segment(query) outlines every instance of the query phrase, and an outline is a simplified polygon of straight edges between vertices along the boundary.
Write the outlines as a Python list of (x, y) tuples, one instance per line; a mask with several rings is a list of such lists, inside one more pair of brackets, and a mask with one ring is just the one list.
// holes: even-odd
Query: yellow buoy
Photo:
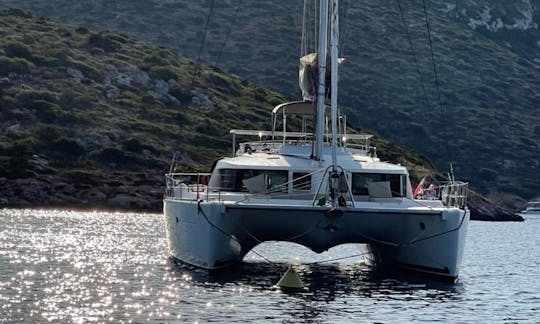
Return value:
[(283, 276), (281, 278), (276, 285), (277, 287), (287, 289), (300, 289), (304, 288), (304, 285), (296, 271), (294, 270), (292, 266), (290, 266)]

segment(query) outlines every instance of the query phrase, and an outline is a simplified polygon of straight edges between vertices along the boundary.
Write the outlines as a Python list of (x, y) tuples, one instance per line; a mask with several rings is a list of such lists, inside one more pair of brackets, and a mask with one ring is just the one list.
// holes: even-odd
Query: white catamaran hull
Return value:
[(225, 267), (242, 261), (243, 257), (256, 245), (265, 241), (288, 241), (303, 245), (318, 253), (325, 251), (334, 246), (346, 243), (366, 243), (371, 254), (371, 260), (377, 264), (396, 266), (430, 274), (442, 276), (452, 280), (457, 278), (462, 257), (469, 216), (468, 210), (453, 208), (391, 208), (350, 207), (335, 211), (328, 207), (303, 206), (298, 204), (281, 204), (272, 206), (254, 203), (218, 202), (204, 202), (170, 199), (164, 199), (167, 238), (172, 256), (184, 262), (207, 269), (215, 269)]

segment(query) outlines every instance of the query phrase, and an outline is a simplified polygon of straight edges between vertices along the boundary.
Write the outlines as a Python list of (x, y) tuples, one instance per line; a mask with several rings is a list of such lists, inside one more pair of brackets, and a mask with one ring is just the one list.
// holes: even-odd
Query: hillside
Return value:
[[(373, 130), (396, 143), (413, 149), (428, 157), (439, 169), (448, 169), (448, 161), (453, 161), (458, 176), (471, 182), (472, 187), (483, 193), (509, 192), (531, 199), (540, 193), (540, 109), (540, 30), (538, 26), (540, 10), (536, 2), (528, 0), (511, 1), (493, 0), (439, 0), (427, 1), (434, 52), (440, 84), (442, 108), (438, 102), (430, 51), (422, 9), (421, 1), (402, 1), (406, 30), (395, 1), (378, 2), (349, 0), (341, 2), (344, 13), (342, 21), (342, 51), (347, 60), (343, 70), (342, 103), (353, 113), (350, 120), (355, 126)], [(218, 1), (212, 13), (202, 53), (202, 60), (291, 97), (297, 97), (297, 61), (300, 51), (301, 14), (303, 1), (283, 1), (279, 6), (267, 1), (245, 1), (237, 8), (238, 0)], [(76, 2), (63, 0), (4, 0), (2, 4), (31, 10), (35, 13), (94, 28), (120, 31), (173, 49), (189, 57), (197, 57), (209, 9), (210, 1), (162, 0), (132, 1), (125, 0)], [(412, 51), (406, 36), (407, 31), (411, 37)]]
[[(83, 27), (70, 27), (42, 18), (35, 18), (19, 10), (0, 10), (0, 147), (0, 206), (52, 206), (124, 208), (156, 211), (160, 209), (163, 190), (163, 174), (167, 171), (172, 152), (179, 152), (178, 164), (181, 170), (207, 170), (214, 159), (230, 154), (230, 139), (227, 134), (230, 128), (267, 128), (272, 106), (285, 100), (283, 96), (207, 66), (201, 66), (199, 76), (193, 79), (194, 63), (162, 47), (153, 46), (119, 34), (104, 32), (95, 33)], [(408, 165), (414, 178), (436, 173), (423, 157), (378, 137), (375, 142), (383, 159)], [(511, 219), (511, 214), (482, 202), (487, 211), (482, 217), (502, 216)]]
[[(132, 207), (159, 209), (164, 174), (175, 149), (180, 153), (179, 165), (185, 169), (206, 170), (213, 160), (229, 153), (230, 142), (226, 135), (230, 127), (249, 128), (264, 127), (273, 103), (283, 100), (279, 95), (208, 67), (202, 67), (199, 76), (191, 87), (193, 62), (174, 54), (169, 50), (134, 41), (122, 35), (107, 33), (94, 33), (84, 28), (66, 27), (42, 18), (32, 18), (21, 12), (2, 13), (0, 24), (0, 130), (0, 177), (11, 179), (2, 183), (20, 184), (11, 197), (18, 200), (17, 191), (35, 193), (37, 199), (27, 203), (40, 205), (98, 201), (105, 204), (111, 199), (121, 200), (125, 196), (147, 195), (139, 191), (150, 190), (154, 197), (153, 201), (139, 200), (141, 205)], [(2, 195), (3, 204), (11, 203), (9, 195)]]

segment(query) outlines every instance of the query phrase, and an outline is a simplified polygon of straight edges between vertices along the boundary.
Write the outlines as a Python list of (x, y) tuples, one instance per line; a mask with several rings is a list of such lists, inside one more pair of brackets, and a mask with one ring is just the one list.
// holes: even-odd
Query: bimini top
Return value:
[[(272, 112), (272, 131), (241, 130), (235, 129), (230, 131), (231, 134), (240, 135), (270, 136), (280, 136), (284, 138), (310, 138), (313, 136), (313, 132), (306, 132), (306, 127), (303, 125), (304, 132), (277, 131), (278, 116), (282, 115), (284, 127), (288, 115), (294, 115), (297, 117), (310, 117), (315, 115), (316, 111), (315, 103), (308, 100), (302, 101), (295, 101), (283, 103), (275, 106)], [(351, 140), (367, 140), (372, 137), (372, 135), (366, 134), (346, 134), (346, 120), (343, 119), (341, 132), (338, 131), (337, 138)], [(325, 107), (325, 114), (330, 118), (331, 111), (331, 107), (327, 105)], [(338, 118), (343, 117), (339, 108), (338, 110)], [(324, 134), (324, 136), (329, 137), (332, 135), (330, 134)], [(302, 123), (306, 123), (305, 119)]]
[[(296, 101), (292, 102), (288, 102), (278, 105), (272, 110), (272, 114), (275, 115), (282, 113), (283, 114), (293, 114), (301, 116), (313, 116), (315, 113), (315, 103), (310, 101)], [(328, 105), (326, 108), (330, 108)]]

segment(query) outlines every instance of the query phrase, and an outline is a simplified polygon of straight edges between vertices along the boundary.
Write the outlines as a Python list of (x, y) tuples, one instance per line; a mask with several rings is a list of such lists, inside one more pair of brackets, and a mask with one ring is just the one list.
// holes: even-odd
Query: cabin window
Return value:
[(286, 184), (288, 180), (288, 171), (276, 170), (264, 170), (242, 169), (220, 169), (220, 187), (222, 190), (234, 192), (246, 192), (250, 191), (246, 186), (243, 180), (253, 179), (258, 176), (261, 181), (256, 182), (262, 182), (262, 188), (258, 190), (260, 193), (265, 192), (286, 192), (287, 188)]
[(353, 195), (369, 195), (368, 188), (368, 184), (371, 182), (390, 182), (390, 187), (391, 193), (393, 197), (399, 197), (403, 196), (406, 191), (406, 182), (405, 175), (395, 174), (364, 173), (353, 173), (352, 186), (352, 191)]
[(293, 190), (300, 191), (307, 191), (311, 190), (311, 174), (306, 172), (293, 172)]

